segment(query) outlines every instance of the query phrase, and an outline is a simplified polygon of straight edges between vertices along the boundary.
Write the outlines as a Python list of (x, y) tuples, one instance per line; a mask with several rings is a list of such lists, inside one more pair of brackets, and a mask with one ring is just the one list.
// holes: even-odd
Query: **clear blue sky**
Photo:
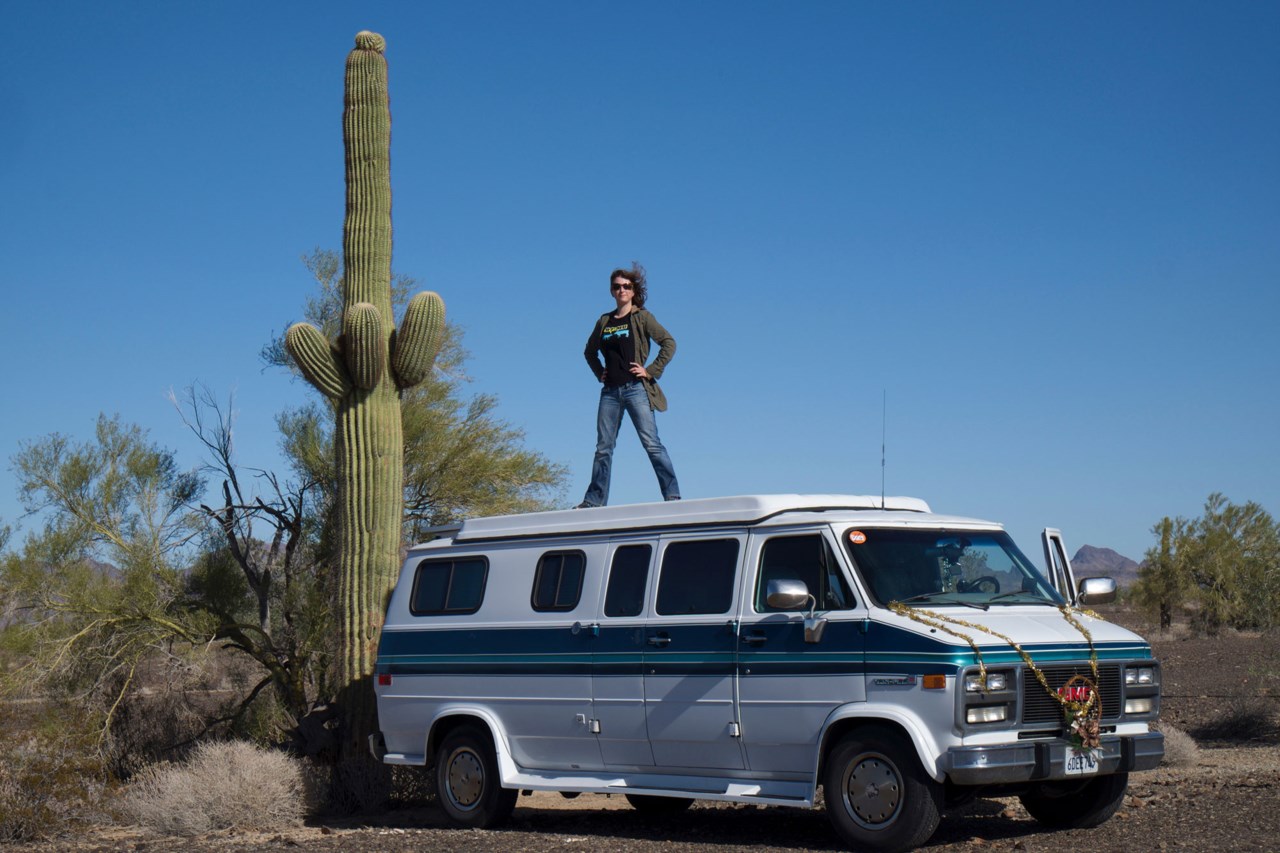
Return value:
[[(502, 416), (526, 430), (529, 445), (573, 469), (565, 505), (579, 501), (590, 471), (597, 392), (580, 354), (594, 317), (609, 307), (608, 270), (638, 258), (649, 268), (652, 310), (680, 342), (663, 384), (672, 406), (658, 421), (687, 497), (774, 491), (880, 492), (881, 394), (887, 395), (887, 492), (925, 497), (937, 510), (1002, 520), (1033, 556), (1040, 526), (1061, 526), (1071, 547), (1090, 542), (1140, 559), (1159, 517), (1197, 514), (1210, 491), (1280, 512), (1280, 335), (1280, 3), (965, 3), (735, 2), (359, 2), (31, 2), (8, 4), (0, 71), (1, 362), (7, 366), (0, 455), (53, 431), (87, 438), (99, 412), (118, 413), (194, 465), (199, 457), (164, 395), (197, 380), (236, 397), (240, 462), (277, 468), (274, 413), (306, 398), (306, 387), (258, 364), (259, 347), (298, 315), (312, 284), (298, 257), (315, 246), (338, 248), (343, 212), (342, 67), (356, 31), (372, 28), (387, 37), (393, 117), (394, 267), (444, 295), (451, 319), (465, 328), (474, 390), (497, 394)], [(625, 424), (616, 458), (613, 503), (658, 498), (658, 487), (632, 429)], [(20, 522), (14, 477), (0, 470), (0, 519)]]

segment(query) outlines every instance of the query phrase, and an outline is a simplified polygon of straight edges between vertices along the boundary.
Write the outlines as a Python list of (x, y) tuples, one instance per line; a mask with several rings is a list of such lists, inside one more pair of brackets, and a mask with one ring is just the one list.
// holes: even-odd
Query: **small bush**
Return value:
[(433, 770), (427, 767), (394, 765), (391, 769), (391, 802), (395, 805), (407, 807), (422, 806), (435, 800), (437, 795)]
[(58, 712), (35, 703), (23, 706), (21, 717), (14, 706), (0, 709), (0, 843), (46, 839), (66, 834), (76, 828), (106, 819), (107, 775), (102, 763), (97, 757), (96, 746), (85, 734), (89, 727), (67, 712)]
[(126, 800), (128, 810), (139, 824), (162, 834), (188, 836), (224, 829), (252, 831), (271, 831), (297, 825), (305, 815), (307, 808), (302, 767), (299, 761), (282, 753), (266, 751), (246, 742), (235, 741), (202, 744), (195, 749), (186, 764), (156, 764), (140, 773), (131, 784)]
[(1250, 743), (1280, 743), (1280, 719), (1274, 702), (1264, 697), (1252, 696), (1232, 698), (1224, 710), (1208, 722), (1196, 727), (1192, 732), (1197, 740), (1205, 740)]
[(1158, 723), (1155, 729), (1164, 735), (1164, 756), (1161, 762), (1162, 766), (1188, 767), (1195, 766), (1199, 759), (1199, 746), (1193, 738), (1173, 725), (1166, 723)]

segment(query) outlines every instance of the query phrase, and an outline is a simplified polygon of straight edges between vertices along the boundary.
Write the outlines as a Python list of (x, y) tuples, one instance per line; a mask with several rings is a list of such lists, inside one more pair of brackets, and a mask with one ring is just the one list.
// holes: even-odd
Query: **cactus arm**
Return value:
[(393, 367), (400, 387), (411, 387), (420, 383), (429, 376), (443, 337), (445, 310), (443, 300), (435, 292), (423, 292), (414, 296), (407, 307), (399, 332), (394, 339)]
[(305, 323), (297, 323), (289, 328), (286, 334), (286, 347), (305, 377), (315, 388), (328, 397), (335, 400), (343, 396), (350, 389), (350, 382), (340, 357), (321, 332), (312, 325)]
[(343, 326), (344, 352), (349, 373), (356, 386), (366, 390), (375, 388), (381, 378), (386, 359), (385, 354), (387, 345), (379, 312), (374, 306), (368, 303), (358, 303), (349, 307), (344, 315)]

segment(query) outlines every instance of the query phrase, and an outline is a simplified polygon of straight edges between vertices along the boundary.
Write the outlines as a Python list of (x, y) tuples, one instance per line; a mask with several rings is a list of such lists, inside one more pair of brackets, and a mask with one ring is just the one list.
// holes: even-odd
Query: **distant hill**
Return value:
[(1078, 581), (1081, 577), (1102, 576), (1114, 578), (1120, 587), (1126, 587), (1136, 582), (1140, 564), (1108, 548), (1100, 548), (1083, 544), (1071, 559), (1072, 570)]

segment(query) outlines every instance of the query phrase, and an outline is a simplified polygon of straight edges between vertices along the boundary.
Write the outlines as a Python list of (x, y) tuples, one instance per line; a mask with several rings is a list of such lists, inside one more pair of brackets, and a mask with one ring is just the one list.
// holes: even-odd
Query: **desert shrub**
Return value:
[(59, 836), (107, 817), (108, 797), (107, 773), (97, 756), (96, 745), (85, 733), (90, 728), (68, 711), (56, 711), (34, 703), (0, 706), (0, 843), (44, 839)]
[(1198, 740), (1265, 743), (1280, 742), (1280, 716), (1277, 712), (1276, 703), (1264, 697), (1254, 696), (1239, 696), (1229, 700), (1225, 709), (1207, 722), (1194, 728), (1190, 733)]
[(396, 765), (391, 767), (391, 801), (393, 805), (412, 807), (423, 805), (436, 799), (436, 789), (433, 770), (425, 767)]
[(129, 786), (125, 808), (139, 824), (162, 834), (188, 836), (223, 829), (271, 831), (299, 824), (307, 810), (302, 763), (284, 753), (268, 751), (242, 741), (204, 743), (197, 747), (184, 764), (162, 763), (143, 770)]
[(1161, 764), (1165, 766), (1186, 767), (1195, 766), (1199, 759), (1199, 746), (1192, 737), (1173, 725), (1166, 723), (1158, 723), (1155, 729), (1164, 735), (1164, 742), (1165, 752)]

